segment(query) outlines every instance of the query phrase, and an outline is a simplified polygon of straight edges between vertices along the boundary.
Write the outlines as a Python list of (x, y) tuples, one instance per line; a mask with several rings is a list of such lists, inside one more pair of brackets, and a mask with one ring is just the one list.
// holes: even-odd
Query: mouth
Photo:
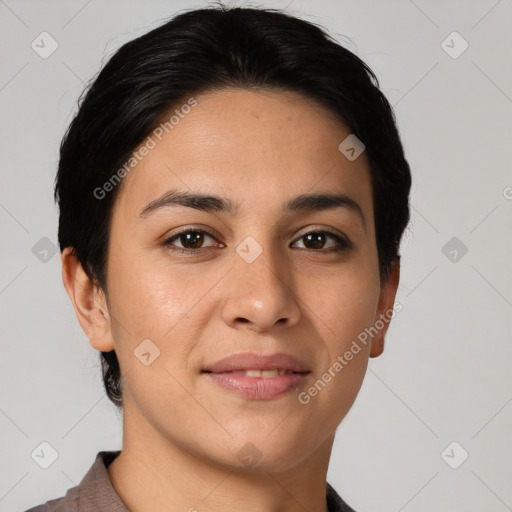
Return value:
[(270, 355), (266, 355), (251, 353), (243, 353), (233, 355), (216, 362), (202, 370), (202, 374), (225, 390), (236, 393), (244, 399), (253, 400), (271, 400), (287, 395), (302, 384), (311, 370), (307, 367), (305, 362), (293, 356), (281, 353)]
[(233, 354), (204, 367), (202, 372), (221, 373), (234, 372), (239, 371), (246, 372), (267, 371), (288, 372), (302, 373), (311, 371), (308, 365), (304, 360), (292, 355), (284, 353), (264, 354), (247, 352)]
[(292, 370), (288, 369), (273, 369), (269, 370), (255, 369), (250, 369), (248, 370), (243, 370), (231, 371), (219, 372), (203, 371), (203, 373), (212, 373), (230, 375), (239, 375), (251, 378), (274, 378), (278, 376), (294, 374), (310, 373), (308, 372), (296, 372)]

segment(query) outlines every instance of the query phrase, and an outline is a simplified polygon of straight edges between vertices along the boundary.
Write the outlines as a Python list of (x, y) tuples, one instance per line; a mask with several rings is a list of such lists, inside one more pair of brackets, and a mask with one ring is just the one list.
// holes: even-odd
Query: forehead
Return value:
[(333, 112), (295, 92), (283, 91), (254, 91), (235, 89), (227, 89), (195, 96), (195, 106), (188, 108), (176, 106), (166, 119), (173, 121), (160, 126), (139, 146), (138, 151), (145, 145), (151, 147), (125, 177), (114, 208), (131, 218), (137, 216), (145, 205), (168, 190), (177, 189), (196, 192), (221, 194), (234, 200), (238, 206), (261, 212), (262, 200), (268, 210), (281, 210), (282, 204), (290, 198), (319, 189), (345, 193), (359, 203), (370, 217), (372, 213), (370, 175), (365, 153), (352, 162), (339, 152), (338, 146), (351, 132)]

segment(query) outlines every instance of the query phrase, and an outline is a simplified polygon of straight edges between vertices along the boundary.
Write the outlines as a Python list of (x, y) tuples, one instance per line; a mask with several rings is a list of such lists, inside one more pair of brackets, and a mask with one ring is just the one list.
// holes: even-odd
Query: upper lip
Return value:
[(276, 369), (285, 370), (289, 370), (300, 373), (305, 373), (310, 371), (308, 365), (300, 359), (289, 354), (283, 353), (278, 353), (267, 355), (248, 352), (231, 355), (221, 359), (203, 368), (203, 372), (208, 372), (219, 373), (232, 371), (255, 370), (272, 370)]

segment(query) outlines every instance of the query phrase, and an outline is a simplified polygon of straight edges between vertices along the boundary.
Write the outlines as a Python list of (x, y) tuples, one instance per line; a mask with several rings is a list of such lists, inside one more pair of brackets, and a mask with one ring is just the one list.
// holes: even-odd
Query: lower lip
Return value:
[(248, 377), (239, 374), (225, 373), (205, 373), (205, 374), (216, 383), (224, 388), (235, 392), (244, 398), (252, 400), (270, 400), (284, 395), (303, 383), (308, 373), (297, 373), (280, 375), (273, 377)]

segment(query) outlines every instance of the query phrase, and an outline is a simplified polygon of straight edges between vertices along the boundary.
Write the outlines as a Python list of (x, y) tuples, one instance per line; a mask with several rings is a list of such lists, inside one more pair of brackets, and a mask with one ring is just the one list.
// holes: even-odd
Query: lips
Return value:
[[(291, 373), (309, 373), (310, 369), (306, 362), (292, 355), (283, 353), (278, 353), (267, 355), (247, 352), (247, 353), (234, 354), (205, 367), (202, 372), (218, 373), (239, 372), (250, 377), (271, 377)], [(259, 371), (260, 374), (254, 373)]]
[(294, 372), (293, 370), (281, 369), (262, 370), (254, 369), (249, 370), (244, 370), (224, 372), (214, 372), (217, 373), (222, 373), (228, 375), (243, 375), (241, 376), (256, 378), (256, 377), (269, 378), (296, 373), (303, 373), (301, 372)]
[(247, 400), (270, 400), (282, 397), (304, 384), (305, 379), (311, 371), (306, 362), (288, 354), (280, 353), (269, 355), (265, 355), (253, 353), (243, 353), (230, 356), (205, 367), (201, 372), (213, 382), (225, 390), (238, 395)]

